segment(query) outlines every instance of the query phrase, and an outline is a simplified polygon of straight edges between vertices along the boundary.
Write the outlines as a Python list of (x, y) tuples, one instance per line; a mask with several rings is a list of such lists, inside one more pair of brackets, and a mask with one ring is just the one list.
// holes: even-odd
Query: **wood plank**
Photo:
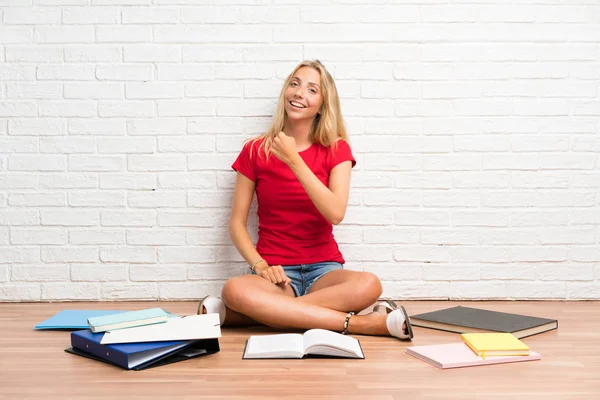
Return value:
[(145, 371), (125, 371), (113, 366), (65, 353), (64, 349), (70, 346), (69, 331), (34, 331), (33, 326), (63, 309), (117, 309), (130, 310), (157, 307), (182, 315), (195, 313), (197, 302), (0, 303), (0, 399), (44, 398), (49, 399), (88, 399), (111, 398), (146, 399), (188, 399), (192, 398), (235, 399), (295, 398), (310, 399), (480, 399), (600, 399), (600, 302), (502, 301), (474, 302), (439, 301), (403, 302), (410, 315), (460, 305), (559, 319), (559, 329), (523, 339), (533, 350), (542, 353), (542, 361), (445, 370), (441, 370), (404, 353), (407, 346), (461, 341), (457, 334), (415, 327), (415, 338), (411, 343), (385, 337), (358, 336), (366, 356), (365, 360), (308, 359), (304, 360), (241, 360), (246, 337), (255, 334), (280, 333), (264, 327), (224, 329), (220, 341), (221, 351), (216, 354)]

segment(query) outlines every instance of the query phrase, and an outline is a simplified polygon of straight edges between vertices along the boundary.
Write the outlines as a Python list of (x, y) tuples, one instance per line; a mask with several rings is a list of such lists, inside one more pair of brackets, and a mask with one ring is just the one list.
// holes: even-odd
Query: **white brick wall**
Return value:
[[(595, 0), (416, 0), (412, 1), (300, 0), (0, 0), (0, 301), (135, 300), (185, 300), (218, 293), (225, 279), (248, 271), (228, 238), (227, 225), (235, 174), (229, 169), (245, 139), (263, 131), (269, 124), (283, 79), (301, 59), (320, 58), (335, 76), (358, 167), (353, 171), (350, 204), (343, 224), (334, 228), (349, 269), (371, 271), (381, 277), (386, 297), (418, 299), (600, 299), (600, 3)], [(256, 216), (251, 216), (251, 235), (256, 238)]]

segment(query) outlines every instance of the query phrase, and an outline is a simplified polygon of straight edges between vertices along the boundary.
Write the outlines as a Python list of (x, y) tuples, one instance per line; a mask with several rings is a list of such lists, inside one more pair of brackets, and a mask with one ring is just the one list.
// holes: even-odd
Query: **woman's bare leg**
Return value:
[(378, 277), (372, 273), (346, 270), (341, 269), (329, 272), (324, 275), (315, 282), (307, 295), (298, 298), (298, 302), (308, 303), (335, 310), (344, 312), (353, 311), (357, 312), (371, 305), (379, 298), (382, 293), (382, 286)]
[[(260, 277), (252, 275), (246, 275), (230, 279), (223, 288), (223, 300), (229, 309), (249, 317), (253, 320), (272, 327), (283, 328), (307, 329), (318, 328), (339, 331), (343, 330), (346, 313), (305, 302), (301, 302), (294, 298), (277, 286)], [(352, 316), (349, 326), (349, 331), (353, 333), (377, 335), (389, 335), (385, 322), (387, 315), (371, 314), (366, 316)]]
[[(233, 310), (229, 307), (227, 305), (225, 298), (225, 293), (222, 293), (222, 298), (225, 304), (226, 308), (226, 315), (224, 323), (221, 325), (232, 326), (245, 326), (258, 325), (261, 324), (248, 316), (241, 313)], [(280, 294), (291, 298), (295, 298), (295, 294), (293, 289), (289, 285), (287, 286), (275, 285), (265, 280), (271, 287), (266, 287), (274, 293)], [(231, 278), (235, 280), (237, 278)], [(223, 291), (225, 291), (225, 286)]]
[[(381, 294), (382, 290), (381, 283), (375, 275), (370, 273), (344, 270), (335, 270), (326, 274), (315, 282), (307, 295), (295, 298), (299, 302), (311, 304), (344, 312), (361, 310), (374, 303)], [(254, 325), (259, 323), (246, 316), (227, 307), (226, 312), (226, 325)], [(294, 293), (291, 287), (283, 287), (266, 282), (271, 285), (274, 293), (282, 293), (294, 299)]]
[[(335, 270), (326, 274), (315, 282), (306, 296), (302, 296), (298, 300), (344, 312), (351, 311), (357, 312), (375, 303), (382, 293), (382, 286), (378, 277), (372, 273), (346, 270)], [(367, 316), (370, 318), (352, 317), (349, 324), (349, 332), (359, 331), (364, 332), (372, 328), (376, 332), (387, 332), (386, 319), (378, 316)], [(402, 328), (407, 333), (406, 322)], [(383, 325), (373, 327), (373, 324)]]
[[(370, 273), (344, 270), (337, 270), (327, 273), (316, 281), (311, 288), (309, 294), (296, 298), (297, 301), (345, 312), (362, 310), (375, 302), (382, 292), (381, 283), (375, 275)], [(226, 308), (226, 325), (254, 325), (258, 323), (245, 315), (228, 308)], [(283, 287), (271, 284), (274, 292), (280, 292), (294, 298), (294, 293), (291, 287)]]

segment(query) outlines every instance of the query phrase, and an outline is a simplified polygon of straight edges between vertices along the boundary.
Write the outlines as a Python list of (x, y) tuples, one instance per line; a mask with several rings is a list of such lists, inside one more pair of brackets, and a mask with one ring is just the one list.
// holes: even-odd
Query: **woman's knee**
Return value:
[(238, 276), (230, 279), (226, 282), (223, 288), (221, 297), (224, 302), (229, 308), (234, 310), (238, 310), (240, 304), (244, 304), (248, 299), (248, 286), (246, 282), (243, 282), (247, 279), (242, 276)]
[(359, 277), (360, 287), (360, 297), (366, 302), (372, 302), (366, 305), (368, 305), (377, 300), (381, 295), (383, 291), (382, 285), (380, 280), (375, 274), (368, 272), (361, 272)]

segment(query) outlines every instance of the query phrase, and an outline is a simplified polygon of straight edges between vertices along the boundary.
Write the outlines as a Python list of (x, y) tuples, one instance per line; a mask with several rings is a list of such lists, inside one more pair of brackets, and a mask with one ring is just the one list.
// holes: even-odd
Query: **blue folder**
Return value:
[(63, 310), (46, 320), (35, 326), (35, 330), (66, 329), (72, 330), (77, 329), (85, 329), (89, 328), (87, 318), (127, 312), (127, 310)]
[(190, 359), (196, 357), (215, 353), (220, 350), (217, 338), (185, 341), (172, 341), (114, 344), (100, 344), (100, 342), (105, 333), (92, 333), (89, 329), (71, 332), (71, 343), (72, 347), (65, 350), (66, 352), (116, 365), (127, 370), (140, 370)]

